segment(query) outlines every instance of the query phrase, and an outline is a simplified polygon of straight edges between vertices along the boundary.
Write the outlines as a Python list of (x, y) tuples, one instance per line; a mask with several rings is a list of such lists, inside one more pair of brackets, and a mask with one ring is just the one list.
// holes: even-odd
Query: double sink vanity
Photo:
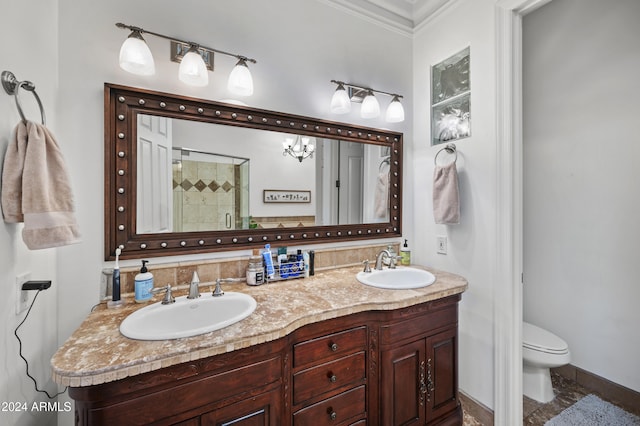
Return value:
[[(457, 304), (468, 285), (464, 278), (447, 272), (431, 271), (436, 282), (419, 288), (396, 290), (364, 285), (356, 278), (362, 267), (348, 267), (322, 271), (309, 278), (251, 286), (241, 283), (223, 284), (224, 295), (216, 298), (223, 305), (227, 296), (230, 304), (237, 295), (248, 296), (257, 303), (251, 313), (243, 319), (219, 329), (190, 337), (159, 340), (128, 339), (119, 331), (123, 320), (143, 310), (172, 308), (158, 303), (162, 296), (156, 296), (157, 305), (139, 306), (126, 297), (122, 309), (107, 309), (103, 304), (92, 313), (52, 358), (55, 382), (70, 387), (69, 393), (76, 403), (76, 420), (79, 425), (117, 424), (200, 425), (339, 425), (462, 424), (457, 387)], [(211, 298), (210, 291), (201, 286), (202, 297), (192, 302), (205, 306)], [(177, 288), (175, 306), (184, 301), (186, 289)], [(423, 269), (398, 267), (398, 273)], [(182, 320), (172, 315), (167, 327)]]
[[(361, 260), (389, 250), (367, 246), (356, 249), (341, 242), (401, 238), (403, 133), (105, 83), (105, 259), (135, 259), (258, 249), (269, 243), (276, 247), (332, 243), (337, 248), (317, 250), (315, 276), (252, 287), (240, 282), (223, 283), (221, 290), (201, 284), (199, 298), (176, 266), (172, 279), (160, 272), (162, 265), (154, 265), (157, 286), (172, 285), (163, 305), (159, 294), (147, 305), (136, 304), (128, 287), (121, 307), (109, 310), (105, 302), (92, 312), (52, 358), (53, 380), (67, 387), (75, 402), (76, 425), (381, 425), (462, 425), (462, 412), (458, 397), (458, 303), (468, 283), (459, 275), (416, 267), (362, 271)], [(299, 175), (289, 174), (291, 159), (282, 155), (282, 141), (293, 137), (313, 140), (317, 157), (295, 165)], [(304, 203), (275, 204), (264, 195), (274, 188), (301, 189), (311, 197)], [(202, 217), (191, 218), (196, 209), (185, 204), (190, 193), (204, 199), (229, 193), (235, 204), (212, 202)], [(343, 151), (357, 160), (361, 172), (339, 185), (339, 156)], [(153, 183), (160, 179), (145, 173), (158, 157), (163, 182), (170, 182), (155, 193)], [(197, 267), (208, 272), (206, 282), (225, 277), (218, 268), (205, 262)], [(217, 168), (217, 176), (189, 174), (195, 163), (207, 170)], [(229, 277), (244, 275), (247, 259), (243, 257)], [(338, 188), (348, 194), (350, 209), (332, 193)], [(221, 223), (207, 222), (209, 216), (224, 218)]]

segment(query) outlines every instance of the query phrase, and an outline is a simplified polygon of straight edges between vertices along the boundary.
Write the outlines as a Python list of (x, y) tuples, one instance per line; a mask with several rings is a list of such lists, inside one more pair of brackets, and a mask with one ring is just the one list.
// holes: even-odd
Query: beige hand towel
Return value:
[(387, 216), (389, 208), (389, 174), (385, 172), (379, 174), (377, 179), (376, 186), (374, 194), (374, 210), (376, 218), (384, 218)]
[(460, 206), (458, 184), (458, 177), (455, 161), (445, 166), (436, 165), (434, 170), (433, 185), (433, 208), (435, 223), (440, 224), (459, 224), (460, 216)]
[(61, 246), (80, 242), (80, 235), (74, 213), (73, 196), (68, 175), (62, 153), (53, 136), (45, 126), (28, 121), (27, 123), (20, 122), (16, 127), (15, 136), (8, 146), (4, 161), (1, 200), (5, 222), (19, 222), (24, 221), (25, 225), (22, 233), (23, 239), (29, 249), (34, 250)]

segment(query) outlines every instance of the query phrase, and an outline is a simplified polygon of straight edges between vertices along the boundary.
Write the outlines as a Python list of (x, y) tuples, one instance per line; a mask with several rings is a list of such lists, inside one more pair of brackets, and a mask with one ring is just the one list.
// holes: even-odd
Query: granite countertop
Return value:
[[(223, 290), (250, 294), (257, 302), (257, 309), (247, 318), (223, 329), (192, 337), (158, 341), (143, 341), (126, 338), (119, 331), (120, 322), (132, 312), (147, 305), (136, 304), (130, 295), (123, 295), (124, 306), (116, 309), (107, 309), (104, 303), (94, 310), (56, 353), (51, 360), (54, 381), (61, 385), (75, 387), (89, 386), (118, 380), (128, 377), (278, 339), (307, 324), (369, 310), (394, 310), (461, 293), (467, 289), (467, 281), (462, 277), (451, 273), (429, 269), (436, 277), (435, 283), (427, 287), (409, 290), (385, 290), (364, 285), (358, 282), (355, 277), (361, 266), (322, 271), (309, 278), (275, 282), (260, 286), (249, 286), (244, 283), (223, 284)], [(152, 301), (159, 301), (162, 297), (156, 296)], [(178, 291), (176, 295), (185, 293)]]

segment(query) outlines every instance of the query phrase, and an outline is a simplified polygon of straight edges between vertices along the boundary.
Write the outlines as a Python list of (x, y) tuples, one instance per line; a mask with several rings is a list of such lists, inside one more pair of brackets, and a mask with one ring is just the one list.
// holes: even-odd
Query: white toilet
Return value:
[(540, 402), (545, 403), (554, 399), (554, 394), (551, 381), (550, 368), (559, 367), (570, 363), (570, 352), (567, 344), (563, 339), (548, 331), (523, 321), (523, 394), (528, 397)]

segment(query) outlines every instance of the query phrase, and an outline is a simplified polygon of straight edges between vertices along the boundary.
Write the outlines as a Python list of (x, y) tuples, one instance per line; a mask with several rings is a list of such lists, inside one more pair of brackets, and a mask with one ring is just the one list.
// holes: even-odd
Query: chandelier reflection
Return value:
[(299, 136), (293, 137), (287, 137), (283, 143), (284, 153), (283, 151), (283, 156), (286, 156), (287, 154), (301, 162), (305, 159), (311, 157), (315, 151), (315, 146), (312, 142), (314, 138), (305, 136)]

